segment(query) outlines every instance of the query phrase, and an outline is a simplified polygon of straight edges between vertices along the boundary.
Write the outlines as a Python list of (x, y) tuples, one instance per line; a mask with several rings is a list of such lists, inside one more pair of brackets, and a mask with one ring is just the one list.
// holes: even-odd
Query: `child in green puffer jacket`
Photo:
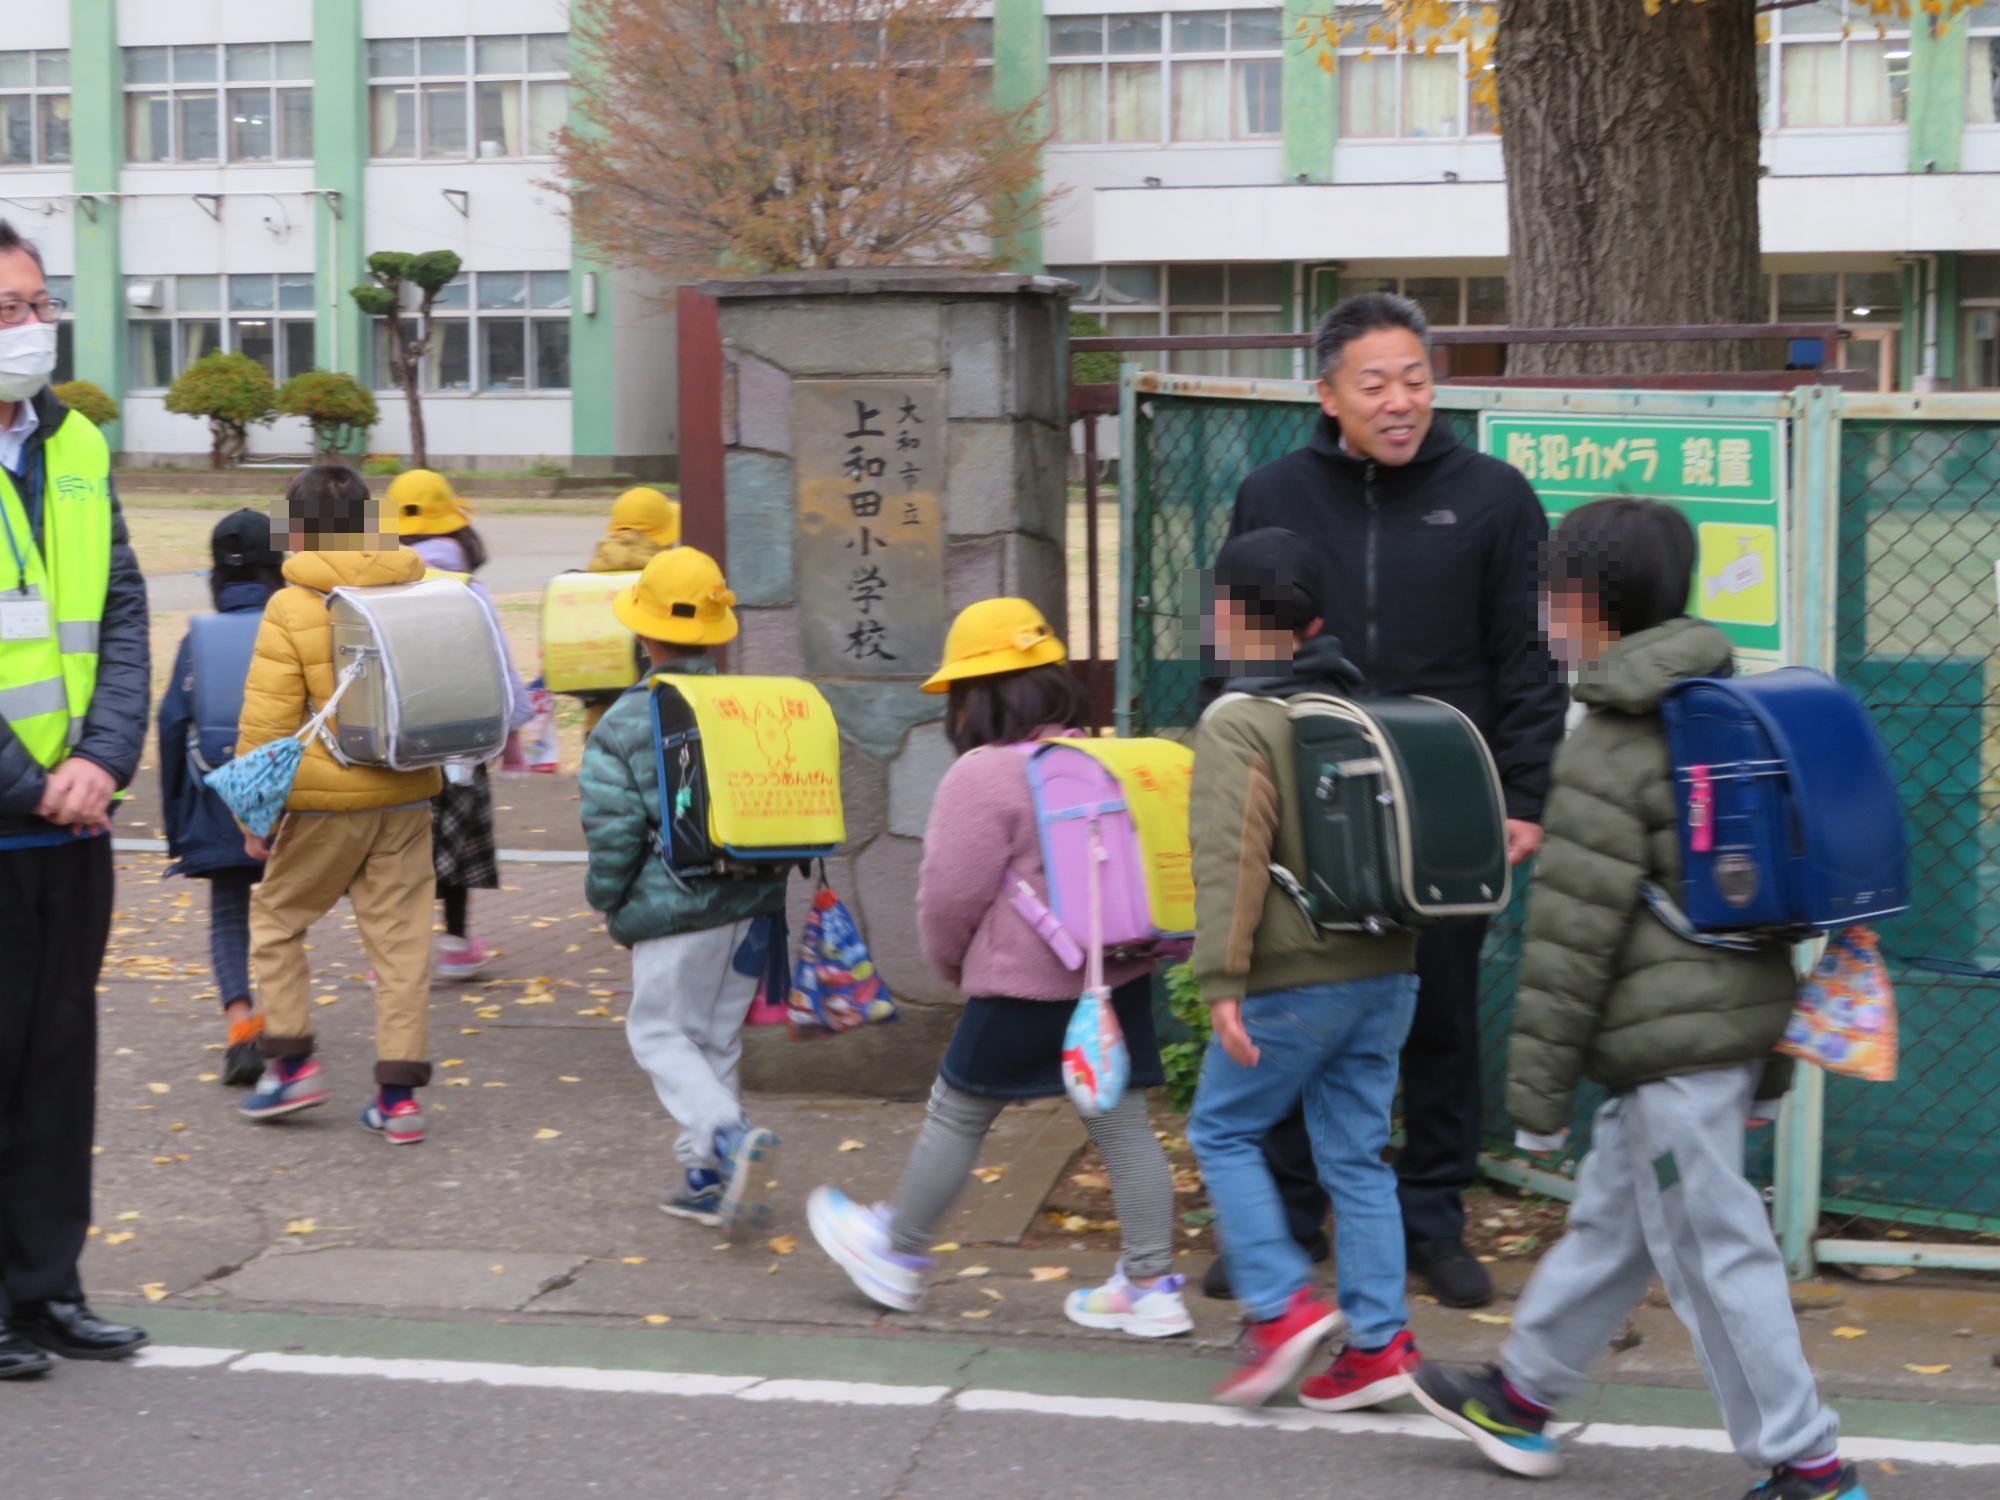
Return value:
[(1745, 1500), (1866, 1500), (1854, 1467), (1838, 1460), (1836, 1415), (1820, 1401), (1791, 1307), (1784, 1264), (1760, 1193), (1744, 1176), (1745, 1127), (1770, 1123), (1789, 1080), (1789, 1065), (1772, 1055), (1792, 1011), (1797, 980), (1787, 945), (1731, 953), (1678, 939), (1643, 905), (1642, 882), (1679, 889), (1679, 836), (1661, 699), (1676, 682), (1731, 673), (1731, 644), (1716, 628), (1686, 616), (1696, 561), (1696, 537), (1680, 512), (1650, 501), (1604, 500), (1570, 513), (1551, 538), (1547, 570), (1547, 634), (1555, 657), (1577, 670), (1575, 697), (1588, 711), (1558, 755), (1528, 915), (1507, 1094), (1522, 1148), (1542, 1154), (1563, 1148), (1576, 1085), (1587, 1077), (1612, 1091), (1596, 1118), (1566, 1236), (1542, 1263), (1523, 1294), (1499, 1366), (1476, 1371), (1427, 1366), (1414, 1380), (1417, 1398), (1506, 1471), (1535, 1478), (1557, 1473), (1561, 1457), (1544, 1428), (1554, 1408), (1586, 1384), (1590, 1367), (1659, 1277), (1694, 1343), (1736, 1449), (1752, 1465), (1774, 1471)]
[[(702, 879), (683, 886), (671, 879), (656, 848), (661, 822), (649, 677), (621, 695), (588, 740), (580, 774), (581, 810), (589, 854), (585, 893), (617, 942), (633, 950), (633, 993), (626, 1020), (628, 1042), (670, 1116), (682, 1127), (675, 1148), (685, 1179), (668, 1191), (660, 1206), (667, 1214), (730, 1230), (769, 1212), (761, 1194), (779, 1141), (771, 1131), (752, 1128), (743, 1113), (737, 1077), (742, 1030), (757, 984), (734, 963), (755, 922), (785, 909), (785, 872)], [(613, 604), (619, 620), (639, 638), (657, 671), (711, 676), (717, 669), (707, 650), (737, 635), (734, 600), (714, 559), (695, 548), (660, 552)]]

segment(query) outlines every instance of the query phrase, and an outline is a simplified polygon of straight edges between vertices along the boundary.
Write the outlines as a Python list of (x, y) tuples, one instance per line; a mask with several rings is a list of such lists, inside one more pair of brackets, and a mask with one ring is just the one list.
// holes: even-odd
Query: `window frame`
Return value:
[[(1758, 46), (1768, 61), (1765, 69), (1766, 97), (1760, 102), (1761, 132), (1799, 135), (1854, 130), (1906, 130), (1908, 126), (1910, 56), (1913, 43), (1909, 26), (1884, 26), (1866, 12), (1856, 14), (1853, 0), (1842, 0), (1842, 28), (1836, 31), (1802, 32), (1786, 37), (1785, 20), (1790, 13), (1782, 10), (1769, 13), (1770, 30)], [(1787, 124), (1785, 117), (1785, 52), (1809, 46), (1836, 46), (1840, 49), (1841, 119), (1838, 123)], [(1852, 47), (1857, 44), (1892, 46), (1902, 44), (1902, 119), (1856, 123), (1852, 120), (1854, 101)], [(1885, 61), (1895, 60), (1896, 54), (1886, 54)]]
[[(1264, 317), (1275, 315), (1284, 322), (1299, 323), (1300, 290), (1297, 276), (1290, 261), (1253, 262), (1093, 263), (1049, 268), (1049, 275), (1067, 276), (1074, 271), (1091, 275), (1095, 282), (1094, 295), (1072, 302), (1071, 311), (1096, 318), (1114, 334), (1126, 331), (1114, 328), (1111, 318), (1152, 317), (1153, 330), (1133, 336), (1172, 336), (1174, 315), (1221, 316), (1223, 335), (1230, 333), (1237, 316)], [(1205, 362), (1221, 359), (1228, 373), (1239, 378), (1283, 379), (1301, 378), (1310, 350), (1250, 350), (1214, 351), (1161, 351), (1165, 368), (1176, 373), (1206, 374)], [(1282, 302), (1233, 302), (1235, 270), (1239, 268), (1281, 268), (1291, 275), (1291, 284)], [(1222, 302), (1176, 302), (1173, 283), (1176, 271), (1196, 268), (1218, 270), (1223, 276)], [(1109, 294), (1111, 271), (1136, 268), (1150, 270), (1158, 279), (1157, 297), (1130, 301), (1114, 300)], [(1278, 361), (1281, 357), (1290, 360), (1292, 374), (1278, 375), (1256, 367), (1256, 360)], [(1270, 330), (1252, 329), (1244, 332), (1262, 333)]]
[[(1497, 118), (1481, 129), (1472, 128), (1475, 109), (1472, 79), (1467, 74), (1471, 42), (1440, 42), (1434, 51), (1415, 53), (1401, 46), (1385, 46), (1367, 41), (1365, 31), (1357, 42), (1351, 32), (1337, 48), (1336, 69), (1356, 60), (1374, 62), (1393, 59), (1395, 66), (1395, 129), (1393, 134), (1348, 134), (1346, 128), (1344, 107), (1336, 111), (1334, 130), (1335, 141), (1399, 146), (1498, 140)], [(1455, 60), (1458, 85), (1457, 131), (1450, 135), (1414, 135), (1407, 133), (1408, 98), (1407, 81), (1409, 61), (1445, 57)], [(1340, 9), (1379, 9), (1381, 0), (1338, 0)], [(1482, 0), (1453, 0), (1456, 9), (1474, 16), (1483, 8)]]
[[(134, 394), (162, 395), (190, 362), (185, 328), (196, 323), (217, 325), (214, 352), (248, 352), (239, 348), (239, 325), (262, 323), (269, 325), (271, 352), (269, 370), (275, 386), (318, 366), (315, 331), (314, 356), (302, 369), (290, 367), (288, 328), (298, 324), (317, 329), (319, 277), (315, 269), (276, 272), (124, 275), (122, 287), (141, 281), (157, 281), (166, 289), (166, 306), (160, 309), (137, 309), (126, 302), (125, 315), (128, 364)], [(170, 371), (165, 384), (140, 384), (139, 339), (157, 336), (141, 330), (168, 326)], [(268, 309), (233, 307), (230, 281), (269, 281), (272, 302)], [(209, 280), (217, 283), (214, 309), (182, 307), (182, 281)], [(306, 307), (285, 307), (285, 279), (309, 277), (313, 292)]]
[[(5, 54), (26, 57), (29, 73), (28, 83), (0, 85), (0, 100), (21, 99), (26, 102), (29, 146), (28, 160), (22, 161), (0, 160), (0, 172), (38, 170), (72, 165), (74, 141), (67, 141), (63, 154), (56, 156), (49, 153), (47, 140), (53, 107), (45, 114), (44, 107), (59, 99), (68, 102), (72, 95), (68, 67), (69, 49), (7, 47)], [(62, 79), (59, 83), (43, 83), (41, 77), (45, 58), (61, 58)], [(67, 117), (62, 121), (67, 130), (73, 122)]]
[[(567, 339), (571, 317), (571, 271), (555, 268), (543, 270), (464, 270), (446, 287), (433, 311), (433, 324), (440, 341), (462, 329), (465, 382), (445, 385), (436, 366), (446, 352), (442, 342), (419, 362), (419, 388), (424, 398), (545, 398), (570, 395), (575, 381)], [(520, 326), (521, 373), (519, 385), (495, 384), (489, 380), (487, 329), (510, 323)], [(389, 362), (385, 317), (369, 318), (370, 384), (376, 396), (402, 396)], [(563, 367), (567, 380), (561, 385), (540, 383), (541, 325), (561, 324), (564, 331)], [(481, 307), (480, 277), (521, 278), (520, 306)], [(564, 287), (559, 299), (538, 300), (536, 278), (562, 276)], [(406, 322), (416, 325), (420, 294), (408, 288), (398, 314)]]
[[(123, 134), (121, 158), (125, 167), (308, 167), (315, 160), (311, 109), (305, 111), (302, 133), (291, 129), (284, 103), (286, 95), (304, 96), (309, 103), (314, 86), (310, 38), (258, 43), (207, 43), (154, 47), (120, 47)], [(260, 91), (268, 97), (270, 153), (266, 155), (237, 154), (236, 96)], [(212, 100), (215, 113), (215, 156), (188, 157), (183, 154), (182, 103), (203, 98)], [(165, 156), (135, 157), (133, 111), (140, 101), (166, 100)], [(137, 52), (167, 53), (167, 79), (161, 82), (131, 80), (130, 55)], [(231, 79), (231, 57), (256, 48), (265, 49), (270, 55), (269, 77)], [(215, 63), (213, 79), (180, 82), (175, 75), (181, 53), (210, 51)], [(287, 76), (278, 61), (285, 49), (305, 49), (303, 67)]]
[[(1053, 39), (1048, 30), (1058, 22), (1098, 21), (1100, 45), (1096, 53), (1058, 53), (1047, 47), (1048, 87), (1053, 111), (1056, 70), (1093, 68), (1097, 71), (1099, 120), (1096, 133), (1088, 139), (1050, 138), (1046, 150), (1081, 150), (1177, 148), (1221, 148), (1274, 143), (1282, 140), (1284, 29), (1284, 8), (1276, 5), (1212, 5), (1200, 10), (1120, 12), (1044, 15), (1045, 43)], [(1220, 138), (1179, 138), (1176, 132), (1174, 71), (1177, 65), (1209, 65), (1223, 63), (1230, 122), (1229, 134)], [(1111, 137), (1111, 68), (1154, 66), (1158, 75), (1158, 121), (1155, 135), (1124, 138)], [(1238, 64), (1280, 64), (1277, 80), (1277, 130), (1238, 134), (1235, 127)], [(1174, 21), (1204, 13), (1227, 16), (1223, 47), (1177, 50), (1174, 43)], [(1117, 52), (1109, 49), (1111, 19), (1129, 20), (1148, 16), (1158, 24), (1159, 40), (1154, 51)], [(1236, 47), (1236, 17), (1241, 14), (1262, 16), (1274, 10), (1280, 17), (1279, 43), (1274, 47)]]
[(1989, 68), (2000, 59), (2000, 13), (1988, 24), (1970, 24), (1978, 17), (1970, 16), (1967, 31), (1967, 59), (1966, 96), (1961, 124), (1967, 130), (1990, 131), (2000, 130), (2000, 68), (1994, 68), (1988, 96), (1994, 117), (1990, 120), (1975, 120), (1972, 114), (1972, 69), (1977, 43), (1988, 43)]
[[(510, 32), (440, 36), (391, 36), (366, 38), (364, 44), (372, 52), (367, 62), (367, 159), (371, 164), (413, 162), (546, 161), (556, 159), (552, 137), (546, 150), (538, 150), (532, 122), (537, 91), (559, 85), (563, 91), (563, 116), (566, 121), (572, 82), (568, 32)], [(485, 152), (480, 137), (481, 86), (514, 87), (521, 150)], [(412, 96), (412, 151), (387, 155), (378, 149), (377, 97), (386, 93)], [(463, 151), (431, 150), (432, 99), (456, 88), (463, 102)], [(521, 69), (481, 71), (480, 43), (519, 42)], [(425, 45), (434, 46), (463, 42), (463, 71), (425, 71)], [(385, 44), (406, 44), (410, 49), (412, 72), (377, 72), (372, 50)], [(565, 47), (562, 72), (532, 68), (535, 40), (560, 37)]]

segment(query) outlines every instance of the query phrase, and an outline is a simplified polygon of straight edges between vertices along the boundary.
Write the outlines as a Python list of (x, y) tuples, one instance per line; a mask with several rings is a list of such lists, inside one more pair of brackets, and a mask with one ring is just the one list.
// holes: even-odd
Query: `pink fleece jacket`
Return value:
[[(1083, 989), (1083, 972), (1068, 970), (1007, 900), (1005, 875), (1010, 871), (1027, 880), (1039, 898), (1047, 901), (1047, 887), (1024, 754), (1011, 747), (992, 747), (959, 757), (939, 784), (928, 822), (918, 890), (919, 926), (925, 956), (940, 975), (970, 995), (1073, 1001)], [(1113, 987), (1151, 971), (1151, 960), (1106, 964), (1106, 982)]]

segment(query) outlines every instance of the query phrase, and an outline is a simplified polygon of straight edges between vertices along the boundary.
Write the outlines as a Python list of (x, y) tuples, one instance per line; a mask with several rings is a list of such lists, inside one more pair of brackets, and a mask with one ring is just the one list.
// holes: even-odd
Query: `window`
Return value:
[(1962, 331), (1961, 346), (1961, 385), (1972, 390), (2000, 390), (2000, 255), (1965, 255), (1960, 262), (1960, 284)]
[(1283, 11), (1262, 7), (1251, 9), (1052, 17), (1047, 22), (1056, 143), (1147, 142), (1208, 142), (1276, 138), (1281, 132)]
[(1363, 293), (1384, 292), (1403, 295), (1417, 302), (1433, 328), (1505, 326), (1507, 322), (1507, 289), (1505, 276), (1341, 276), (1338, 291), (1342, 298)]
[(217, 351), (242, 353), (256, 360), (279, 383), (315, 367), (314, 350), (316, 279), (312, 272), (268, 274), (135, 277), (126, 278), (131, 382), (135, 389), (163, 389), (193, 361)]
[(1832, 128), (1894, 125), (1905, 121), (1911, 48), (1908, 30), (1886, 30), (1859, 0), (1811, 0), (1805, 4), (1769, 13), (1770, 47), (1760, 49), (1760, 88), (1764, 98), (1767, 128), (1772, 122), (1769, 100), (1777, 100), (1776, 125), (1781, 128)]
[(1471, 42), (1468, 31), (1491, 11), (1479, 4), (1452, 7), (1452, 32), (1469, 37), (1429, 47), (1429, 32), (1417, 51), (1401, 49), (1378, 4), (1342, 5), (1339, 18), (1346, 29), (1339, 51), (1340, 136), (1347, 138), (1445, 139), (1494, 133), (1498, 126), (1489, 107), (1477, 100), (1467, 75)]
[(68, 163), (71, 159), (68, 56), (66, 51), (0, 51), (0, 167), (19, 167)]
[(129, 163), (308, 161), (313, 157), (310, 42), (123, 48), (126, 91), (126, 158)]
[(1970, 31), (1967, 50), (1966, 117), (1968, 123), (1990, 125), (2000, 122), (2000, 0), (1980, 0), (1965, 17)]
[[(422, 363), (421, 386), (425, 391), (498, 392), (567, 390), (570, 385), (569, 354), (570, 275), (568, 271), (504, 272), (463, 273), (441, 291), (434, 305), (434, 345)], [(390, 342), (386, 319), (375, 319), (373, 332), (375, 388), (391, 392), (398, 388), (390, 359)], [(414, 340), (421, 331), (413, 293), (404, 318), (405, 336)]]
[(553, 153), (555, 137), (565, 123), (568, 109), (568, 38), (562, 33), (547, 34), (371, 40), (368, 44), (372, 156), (388, 159), (545, 156)]
[[(1128, 265), (1052, 267), (1048, 273), (1078, 283), (1079, 291), (1071, 308), (1099, 319), (1113, 336), (1265, 334), (1295, 331), (1290, 263), (1246, 263), (1242, 264)], [(1299, 364), (1295, 350), (1279, 349), (1177, 351), (1163, 356), (1139, 354), (1132, 357), (1182, 373), (1292, 379)]]

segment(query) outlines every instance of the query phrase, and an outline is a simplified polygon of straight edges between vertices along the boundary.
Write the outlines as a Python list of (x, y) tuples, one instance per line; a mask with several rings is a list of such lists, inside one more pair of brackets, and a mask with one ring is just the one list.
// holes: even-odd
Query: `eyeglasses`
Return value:
[(69, 306), (63, 299), (45, 296), (31, 302), (10, 299), (0, 300), (0, 326), (17, 326), (27, 321), (31, 314), (42, 323), (54, 323)]

